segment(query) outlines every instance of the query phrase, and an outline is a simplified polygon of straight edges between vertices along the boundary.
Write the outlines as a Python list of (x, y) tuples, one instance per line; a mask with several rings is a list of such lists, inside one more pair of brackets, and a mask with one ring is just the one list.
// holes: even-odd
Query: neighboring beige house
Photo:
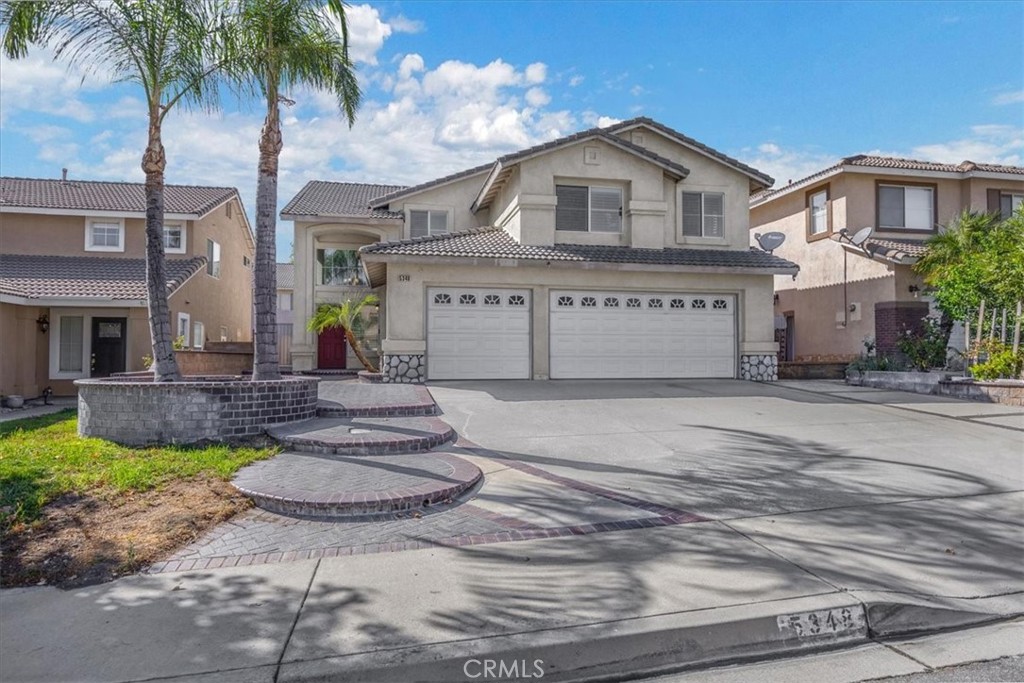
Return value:
[(311, 181), (283, 210), (282, 218), (295, 221), (295, 322), (292, 358), (297, 371), (323, 366), (323, 344), (304, 327), (316, 304), (374, 290), (380, 293), (383, 367), (387, 381), (506, 378), (674, 378), (707, 377), (775, 379), (776, 365), (772, 302), (774, 275), (795, 275), (795, 264), (749, 247), (748, 197), (772, 184), (772, 178), (655, 121), (640, 117), (601, 129), (592, 129), (503, 157), (490, 164), (413, 187)]
[[(800, 264), (799, 278), (776, 277), (776, 309), (785, 360), (850, 360), (864, 351), (864, 339), (874, 340), (880, 353), (894, 352), (898, 335), (906, 328), (916, 328), (930, 311), (923, 284), (911, 267), (924, 252), (924, 242), (965, 209), (1009, 214), (1024, 200), (1024, 168), (980, 163), (945, 164), (859, 154), (783, 187), (751, 196), (750, 221), (752, 234), (776, 231), (786, 235), (787, 241), (773, 253)], [(870, 226), (872, 234), (861, 247), (850, 243), (847, 238)]]
[[(151, 354), (145, 279), (145, 186), (137, 183), (11, 178), (0, 179), (0, 393), (35, 397), (48, 385), (58, 396), (75, 394), (73, 380), (143, 369), (143, 357)], [(171, 327), (189, 348), (200, 349), (208, 341), (251, 341), (253, 237), (237, 191), (231, 188), (168, 185), (165, 190), (165, 242)]]

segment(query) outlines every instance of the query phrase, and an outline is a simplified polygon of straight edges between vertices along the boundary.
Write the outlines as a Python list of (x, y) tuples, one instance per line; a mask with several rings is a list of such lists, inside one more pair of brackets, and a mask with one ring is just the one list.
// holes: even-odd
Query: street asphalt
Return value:
[(546, 680), (581, 680), (869, 644), (878, 639), (971, 625), (1024, 613), (1024, 409), (852, 387), (833, 382), (783, 382), (771, 386), (738, 381), (468, 382), (432, 385), (431, 392), (462, 439), (453, 451), (478, 463), (487, 478), (468, 503), (479, 512), (536, 531), (522, 540), (474, 545), (446, 542), (401, 552), (368, 551), (311, 560), (141, 575), (67, 592), (45, 587), (0, 592), (0, 679), (7, 681), (132, 681), (178, 677), (189, 681), (481, 680), (488, 659), (521, 676), (540, 659)]

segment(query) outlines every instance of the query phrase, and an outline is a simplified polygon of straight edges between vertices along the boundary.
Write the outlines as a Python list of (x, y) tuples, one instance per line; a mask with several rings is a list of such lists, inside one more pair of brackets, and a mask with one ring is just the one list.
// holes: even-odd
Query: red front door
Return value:
[(344, 369), (346, 365), (346, 344), (344, 330), (339, 327), (324, 330), (318, 337), (318, 369)]

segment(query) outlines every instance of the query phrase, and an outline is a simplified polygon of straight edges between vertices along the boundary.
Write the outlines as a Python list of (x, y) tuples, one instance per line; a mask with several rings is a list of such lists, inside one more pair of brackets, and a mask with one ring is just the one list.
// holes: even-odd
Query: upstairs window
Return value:
[(682, 192), (682, 227), (683, 237), (724, 238), (724, 193), (696, 192)]
[(935, 223), (934, 209), (935, 205), (935, 186), (903, 186), (879, 184), (877, 188), (878, 228), (883, 230), (888, 229), (926, 231), (934, 231)]
[(124, 223), (116, 219), (89, 219), (86, 224), (86, 231), (85, 250), (90, 251), (101, 251), (124, 252)]
[(1000, 216), (1004, 219), (1011, 217), (1024, 203), (1024, 194), (1018, 193), (1014, 194), (1008, 193), (1004, 193), (1000, 195)]
[(556, 230), (565, 231), (615, 233), (622, 233), (622, 190), (618, 188), (556, 185)]
[(214, 277), (220, 277), (221, 265), (221, 248), (218, 242), (207, 239), (207, 274)]
[(441, 210), (409, 210), (410, 238), (424, 237), (430, 235), (434, 235), (443, 234), (448, 232), (448, 212)]
[(176, 254), (174, 253), (182, 254), (186, 252), (186, 237), (184, 225), (179, 224), (165, 224), (164, 229), (164, 248), (166, 253)]
[(830, 224), (828, 186), (807, 192), (806, 196), (807, 210), (807, 238), (825, 237), (830, 231)]
[(318, 275), (316, 283), (320, 285), (333, 286), (357, 286), (366, 284), (366, 280), (361, 267), (358, 251), (342, 249), (317, 249), (316, 255)]

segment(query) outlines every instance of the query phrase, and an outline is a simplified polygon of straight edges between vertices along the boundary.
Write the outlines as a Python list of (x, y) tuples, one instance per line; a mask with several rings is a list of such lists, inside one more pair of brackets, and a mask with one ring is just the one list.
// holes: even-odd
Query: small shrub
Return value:
[(152, 367), (153, 363), (153, 358), (149, 355), (144, 355), (141, 359), (142, 364), (144, 369), (148, 370)]
[(944, 366), (946, 361), (948, 341), (947, 334), (938, 321), (932, 318), (925, 318), (923, 328), (918, 334), (906, 329), (897, 340), (897, 347), (901, 353), (905, 355), (914, 368), (921, 371), (927, 371), (932, 368), (940, 368)]
[(186, 349), (186, 343), (185, 338), (182, 334), (173, 340), (172, 345), (173, 350), (182, 350)]
[(897, 359), (887, 356), (881, 356), (863, 356), (853, 361), (848, 365), (846, 370), (847, 374), (860, 374), (867, 371), (902, 371), (906, 365)]
[(979, 344), (972, 345), (970, 355), (976, 358), (984, 358), (983, 361), (971, 366), (970, 370), (973, 377), (980, 380), (991, 380), (1003, 378), (1019, 378), (1024, 368), (1024, 349), (1019, 350), (1015, 355), (1010, 347), (997, 340), (984, 340)]

